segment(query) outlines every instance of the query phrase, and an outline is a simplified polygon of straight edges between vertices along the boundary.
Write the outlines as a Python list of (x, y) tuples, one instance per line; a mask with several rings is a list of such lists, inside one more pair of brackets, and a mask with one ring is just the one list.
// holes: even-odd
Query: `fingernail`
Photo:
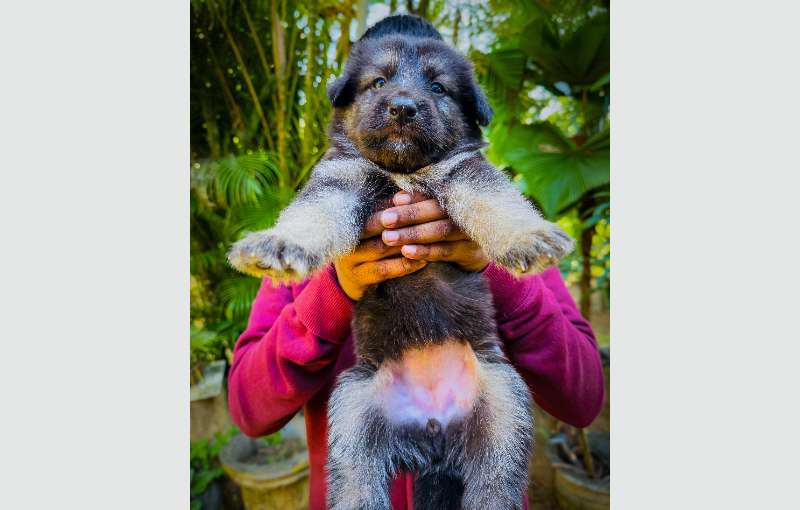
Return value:
[(394, 201), (395, 205), (406, 205), (411, 203), (411, 196), (405, 193), (400, 193), (395, 196)]
[(398, 232), (394, 231), (384, 231), (383, 233), (383, 237), (384, 241), (390, 242), (394, 242), (398, 240), (400, 236)]
[(413, 245), (406, 245), (401, 248), (401, 252), (406, 255), (415, 255), (417, 252), (417, 247)]
[(381, 216), (381, 221), (384, 226), (389, 226), (393, 225), (397, 222), (398, 218), (398, 214), (394, 212), (390, 211), (384, 211)]

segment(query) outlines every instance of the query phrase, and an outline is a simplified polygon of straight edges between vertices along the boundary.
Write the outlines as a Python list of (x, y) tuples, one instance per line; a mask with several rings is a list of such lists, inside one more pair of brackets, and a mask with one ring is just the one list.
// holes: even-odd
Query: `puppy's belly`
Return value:
[(385, 363), (379, 370), (377, 379), (378, 389), (377, 394), (386, 417), (392, 424), (404, 424), (415, 423), (423, 427), (427, 426), (432, 418), (438, 421), (442, 427), (467, 415), (472, 411), (479, 392), (479, 367), (477, 358), (468, 344), (455, 341), (449, 341), (443, 344), (408, 350), (400, 360)]

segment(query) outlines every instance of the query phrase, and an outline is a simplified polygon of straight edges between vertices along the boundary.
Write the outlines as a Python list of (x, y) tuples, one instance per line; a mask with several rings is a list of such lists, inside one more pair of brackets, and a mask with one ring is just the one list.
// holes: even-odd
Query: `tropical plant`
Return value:
[(214, 438), (191, 443), (190, 448), (190, 493), (192, 510), (201, 510), (202, 505), (199, 499), (212, 483), (223, 476), (224, 472), (219, 461), (218, 456), (222, 448), (238, 431), (234, 426), (227, 431), (215, 434)]
[(588, 317), (590, 289), (608, 290), (609, 172), (609, 137), (608, 2), (593, 0), (506, 0), (450, 2), (443, 0), (368, 1), (364, 0), (191, 0), (191, 270), (192, 364), (224, 356), (245, 326), (250, 304), (257, 290), (257, 280), (237, 274), (225, 263), (225, 250), (244, 233), (271, 225), (281, 208), (287, 204), (326, 148), (325, 131), (331, 112), (324, 85), (341, 70), (353, 39), (366, 28), (368, 8), (384, 5), (385, 12), (411, 12), (429, 18), (448, 39), (470, 55), (497, 115), (487, 132), (490, 159), (507, 170), (523, 190), (550, 218), (558, 220), (580, 243), (580, 251), (561, 264), (569, 282), (575, 279), (581, 288), (581, 311)]
[(268, 227), (275, 219), (279, 210), (291, 195), (279, 187), (278, 180), (277, 158), (273, 154), (260, 151), (238, 156), (230, 156), (217, 160), (197, 161), (193, 163), (190, 191), (190, 208), (191, 250), (190, 254), (192, 335), (191, 340), (192, 363), (195, 368), (201, 361), (219, 358), (233, 347), (233, 341), (244, 328), (252, 300), (260, 283), (255, 279), (236, 273), (225, 262), (226, 249), (244, 232)]
[[(590, 298), (592, 279), (592, 244), (598, 223), (608, 225), (610, 161), (609, 110), (610, 81), (609, 68), (609, 28), (607, 3), (592, 1), (576, 1), (560, 2), (500, 0), (492, 3), (498, 11), (510, 13), (493, 24), (497, 37), (487, 52), (473, 51), (472, 56), (481, 79), (497, 113), (488, 135), (491, 142), (487, 156), (514, 176), (523, 192), (532, 198), (547, 216), (553, 219), (562, 219), (576, 213), (580, 222), (576, 230), (580, 251), (580, 303), (583, 316), (590, 316)], [(569, 260), (561, 267), (570, 268), (574, 260)], [(605, 286), (609, 278), (594, 281)]]
[[(579, 242), (580, 253), (562, 261), (562, 269), (573, 269), (579, 256), (580, 309), (583, 317), (590, 318), (592, 279), (596, 288), (607, 290), (609, 279), (608, 228), (610, 224), (610, 144), (609, 111), (610, 89), (608, 2), (586, 1), (541, 1), (497, 0), (492, 3), (497, 9), (510, 14), (496, 21), (492, 28), (498, 36), (487, 52), (473, 50), (472, 56), (481, 79), (496, 111), (496, 117), (488, 134), (491, 143), (487, 155), (492, 161), (506, 169), (515, 179), (522, 191), (532, 199), (549, 218), (559, 220)], [(591, 478), (597, 476), (585, 429), (574, 428), (574, 435), (581, 448), (584, 468)], [(593, 276), (593, 261), (600, 270)]]
[[(204, 362), (230, 355), (236, 337), (243, 331), (259, 281), (234, 272), (225, 261), (226, 250), (245, 233), (271, 226), (326, 148), (325, 130), (332, 111), (324, 89), (327, 82), (340, 72), (353, 40), (366, 29), (369, 6), (385, 5), (385, 12), (408, 12), (424, 16), (440, 29), (443, 36), (470, 56), (496, 114), (485, 134), (489, 141), (488, 158), (504, 169), (549, 218), (558, 221), (579, 243), (580, 250), (561, 263), (568, 282), (579, 284), (581, 313), (589, 318), (591, 289), (608, 292), (610, 278), (609, 123), (610, 80), (608, 0), (503, 0), (450, 2), (445, 0), (307, 0), (191, 0), (190, 121), (191, 328), (191, 362), (196, 379)], [(192, 445), (192, 496), (200, 495), (222, 472), (215, 457), (226, 438)], [(582, 442), (587, 473), (594, 473), (584, 430), (575, 430), (576, 441)]]
[(325, 83), (340, 70), (350, 44), (351, 26), (357, 14), (356, 1), (313, 0), (306, 2), (283, 0), (192, 0), (191, 5), (191, 202), (191, 282), (192, 364), (196, 378), (198, 364), (209, 359), (222, 357), (245, 327), (250, 305), (260, 283), (255, 279), (238, 274), (229, 267), (224, 256), (231, 244), (247, 232), (270, 227), (325, 149), (327, 124), (331, 107), (325, 93)]

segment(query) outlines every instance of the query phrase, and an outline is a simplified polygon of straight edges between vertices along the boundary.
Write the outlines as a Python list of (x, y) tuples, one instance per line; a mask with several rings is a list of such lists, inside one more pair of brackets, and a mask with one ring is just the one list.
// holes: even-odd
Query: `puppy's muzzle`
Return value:
[(413, 121), (417, 114), (417, 108), (415, 103), (412, 99), (405, 97), (394, 97), (389, 102), (387, 111), (391, 119), (402, 124), (406, 124)]

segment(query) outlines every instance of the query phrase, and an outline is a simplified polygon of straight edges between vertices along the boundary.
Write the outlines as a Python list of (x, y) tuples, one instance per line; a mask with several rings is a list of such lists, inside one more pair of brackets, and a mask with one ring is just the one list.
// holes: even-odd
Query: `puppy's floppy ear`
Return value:
[(473, 108), (474, 117), (480, 126), (486, 126), (490, 123), (493, 116), (493, 111), (486, 96), (480, 86), (473, 81), (471, 88), (471, 101)]
[(328, 83), (327, 88), (327, 93), (331, 102), (334, 107), (339, 107), (348, 105), (353, 99), (355, 95), (355, 84), (347, 72), (345, 74)]

